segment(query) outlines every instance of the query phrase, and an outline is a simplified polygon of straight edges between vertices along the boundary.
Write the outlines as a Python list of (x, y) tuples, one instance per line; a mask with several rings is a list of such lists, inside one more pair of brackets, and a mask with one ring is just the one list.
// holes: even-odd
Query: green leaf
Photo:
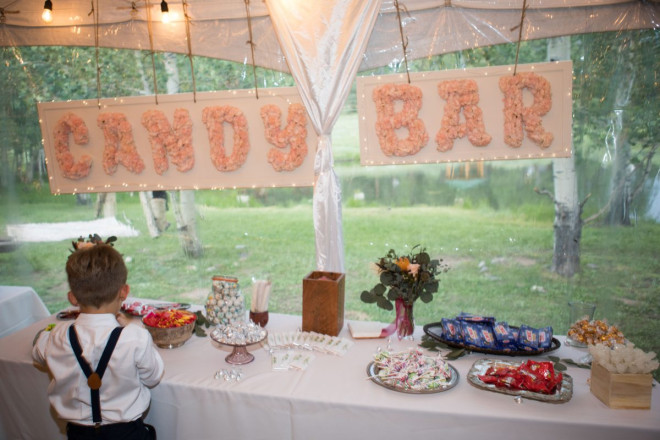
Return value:
[(391, 301), (393, 301), (397, 299), (401, 294), (401, 290), (395, 287), (391, 287), (387, 295), (387, 298)]
[(395, 276), (393, 273), (389, 272), (382, 272), (380, 275), (380, 282), (384, 285), (392, 285), (395, 280)]
[(375, 303), (377, 300), (378, 298), (379, 297), (371, 292), (364, 290), (361, 294), (360, 298), (363, 302), (368, 303)]
[(386, 291), (386, 286), (383, 284), (378, 284), (372, 289), (372, 293), (373, 293), (376, 295), (383, 296)]
[(444, 357), (449, 360), (454, 360), (459, 358), (469, 353), (463, 348), (459, 348), (461, 349), (454, 349)]
[(422, 335), (422, 342), (418, 345), (431, 351), (437, 352), (441, 349), (451, 350), (443, 356), (448, 360), (454, 360), (466, 355), (470, 352), (462, 348), (457, 348), (451, 347), (446, 344), (435, 339), (427, 335)]
[(561, 361), (576, 367), (585, 369), (589, 369), (591, 368), (591, 364), (589, 363), (580, 363), (576, 362), (571, 359), (562, 359)]
[(390, 311), (393, 310), (393, 305), (389, 300), (384, 297), (378, 297), (377, 303), (378, 307), (382, 308), (382, 309)]
[(431, 302), (433, 298), (433, 296), (431, 293), (423, 292), (419, 297), (422, 302), (427, 303)]
[(418, 254), (417, 259), (417, 263), (420, 264), (429, 264), (431, 261), (429, 254), (425, 252), (422, 252)]
[(433, 293), (437, 292), (439, 287), (439, 282), (436, 280), (432, 280), (424, 285), (424, 289), (426, 292)]

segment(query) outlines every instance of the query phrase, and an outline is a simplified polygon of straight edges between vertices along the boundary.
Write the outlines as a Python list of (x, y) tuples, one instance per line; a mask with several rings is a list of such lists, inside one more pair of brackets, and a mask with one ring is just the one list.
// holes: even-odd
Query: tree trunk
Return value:
[[(582, 226), (580, 205), (578, 201), (577, 186), (577, 176), (575, 170), (574, 150), (570, 158), (553, 159), (554, 200), (555, 204), (554, 237), (554, 246), (552, 266), (553, 271), (565, 277), (571, 277), (580, 270), (580, 243)], [(570, 60), (570, 37), (548, 38), (547, 57), (549, 61)]]
[[(184, 190), (186, 191), (170, 192), (171, 202), (177, 224), (177, 228), (179, 232), (179, 237), (182, 248), (185, 254), (189, 257), (197, 258), (203, 256), (203, 248), (198, 238), (196, 227), (196, 212), (194, 198), (194, 191), (190, 190)], [(180, 201), (176, 199), (180, 197)]]
[(102, 218), (116, 217), (117, 207), (116, 197), (116, 193), (97, 193), (97, 200), (95, 205), (96, 213), (96, 218)]
[[(194, 191), (190, 190), (179, 191), (178, 198), (173, 191), (170, 194), (170, 198), (177, 224), (177, 229), (179, 233), (179, 238), (184, 254), (190, 257), (196, 258), (202, 256), (203, 249), (197, 233), (196, 222), (195, 195)], [(164, 59), (165, 69), (167, 73), (167, 90), (168, 94), (173, 94), (179, 92), (179, 78), (175, 55), (170, 53), (164, 53)]]
[(554, 248), (552, 264), (552, 271), (566, 277), (571, 277), (580, 270), (580, 244), (582, 224), (580, 206), (578, 202), (574, 158), (563, 158), (553, 160), (553, 169), (555, 200), (554, 243)]
[(609, 225), (630, 225), (630, 206), (632, 202), (632, 180), (634, 167), (631, 163), (631, 149), (628, 140), (628, 128), (624, 121), (627, 108), (635, 79), (635, 73), (633, 64), (630, 58), (633, 54), (632, 49), (633, 42), (629, 40), (619, 47), (618, 61), (616, 69), (612, 77), (612, 82), (615, 93), (612, 116), (608, 132), (607, 141), (614, 149), (614, 154), (609, 209), (607, 220)]
[(152, 197), (152, 192), (139, 192), (139, 196), (141, 204), (147, 225), (149, 233), (152, 238), (156, 238), (160, 236), (160, 232), (158, 228), (152, 211), (150, 202)]

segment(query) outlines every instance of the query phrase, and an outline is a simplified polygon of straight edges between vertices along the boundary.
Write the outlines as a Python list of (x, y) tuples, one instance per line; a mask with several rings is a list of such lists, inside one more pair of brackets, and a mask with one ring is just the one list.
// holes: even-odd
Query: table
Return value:
[(31, 287), (23, 286), (0, 286), (0, 338), (4, 337), (29, 325), (50, 316), (50, 313), (41, 299)]
[[(587, 383), (590, 371), (569, 366), (568, 372), (574, 379), (573, 399), (563, 404), (551, 404), (530, 400), (518, 404), (512, 396), (480, 390), (470, 385), (465, 378), (475, 360), (490, 356), (473, 353), (451, 362), (461, 376), (456, 388), (436, 394), (414, 395), (387, 390), (367, 379), (366, 369), (378, 347), (385, 348), (388, 342), (382, 339), (358, 340), (344, 357), (318, 353), (306, 371), (271, 371), (269, 352), (258, 346), (251, 348), (256, 360), (241, 367), (244, 377), (239, 383), (214, 379), (216, 370), (232, 368), (224, 360), (231, 348), (219, 346), (209, 338), (193, 336), (184, 346), (172, 350), (160, 349), (166, 369), (162, 382), (152, 390), (152, 404), (145, 420), (157, 427), (159, 440), (192, 439), (271, 439), (335, 440), (339, 438), (408, 439), (536, 439), (656, 439), (660, 438), (660, 387), (653, 387), (652, 410), (611, 410), (590, 393)], [(33, 367), (30, 355), (31, 342), (36, 331), (57, 319), (50, 317), (0, 340), (0, 434), (2, 439), (50, 439), (65, 438), (49, 407), (46, 396), (48, 374)], [(293, 331), (301, 326), (302, 317), (271, 313), (266, 329), (270, 332)], [(555, 354), (563, 358), (580, 359), (586, 351), (563, 345)], [(423, 332), (418, 326), (415, 342), (393, 340), (393, 350), (416, 346)], [(351, 338), (345, 325), (340, 336)]]

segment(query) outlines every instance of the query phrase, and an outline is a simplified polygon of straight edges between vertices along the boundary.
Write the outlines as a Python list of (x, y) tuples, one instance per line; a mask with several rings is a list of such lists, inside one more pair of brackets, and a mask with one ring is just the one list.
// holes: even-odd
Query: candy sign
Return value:
[(153, 97), (138, 97), (103, 99), (98, 106), (96, 101), (79, 101), (40, 103), (38, 107), (51, 189), (54, 194), (65, 193), (195, 189), (213, 189), (246, 187), (313, 186), (313, 161), (317, 139), (295, 88), (262, 89), (257, 100), (252, 90), (244, 90), (198, 93), (195, 100), (192, 94), (161, 95), (156, 103)]
[(572, 63), (568, 61), (516, 66), (506, 66), (433, 72), (411, 73), (409, 83), (405, 74), (357, 78), (357, 88), (361, 157), (362, 165), (404, 164), (516, 159), (570, 157), (572, 149)]

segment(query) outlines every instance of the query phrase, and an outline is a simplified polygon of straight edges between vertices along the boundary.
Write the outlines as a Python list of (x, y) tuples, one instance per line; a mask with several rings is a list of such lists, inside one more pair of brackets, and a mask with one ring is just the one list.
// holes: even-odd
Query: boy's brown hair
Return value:
[(81, 305), (99, 307), (113, 301), (127, 281), (127, 269), (121, 254), (109, 245), (101, 243), (79, 249), (73, 252), (69, 257), (66, 264), (66, 269), (69, 286), (72, 293)]

